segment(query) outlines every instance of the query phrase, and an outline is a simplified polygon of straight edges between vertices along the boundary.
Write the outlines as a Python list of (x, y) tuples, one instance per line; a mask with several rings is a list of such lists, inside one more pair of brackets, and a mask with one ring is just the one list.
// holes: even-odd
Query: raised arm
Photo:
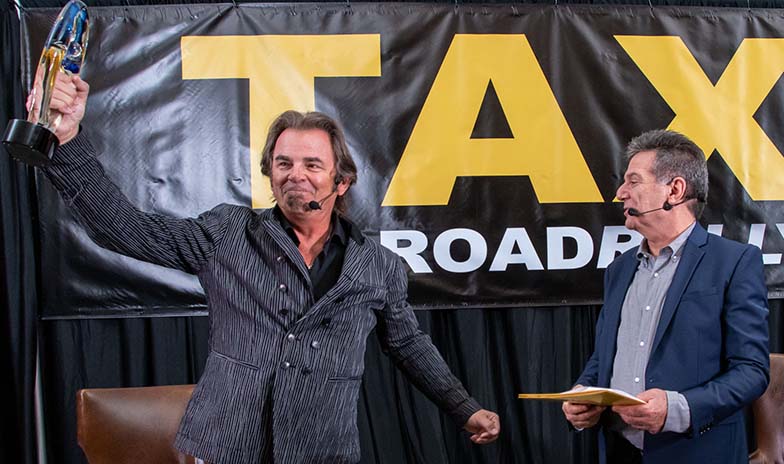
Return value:
[(84, 114), (89, 90), (89, 85), (77, 76), (62, 75), (58, 78), (50, 107), (60, 113), (60, 121), (55, 133), (61, 144), (56, 151), (51, 164), (42, 170), (95, 242), (104, 247), (134, 258), (196, 274), (209, 258), (222, 234), (223, 226), (220, 207), (194, 219), (177, 219), (161, 215), (145, 213), (134, 207), (106, 175), (103, 168), (95, 157), (95, 151), (86, 136), (79, 133), (79, 125)]

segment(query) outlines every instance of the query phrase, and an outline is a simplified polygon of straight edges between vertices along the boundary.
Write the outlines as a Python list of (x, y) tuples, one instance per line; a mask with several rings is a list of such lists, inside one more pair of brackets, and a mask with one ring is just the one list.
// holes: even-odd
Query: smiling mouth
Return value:
[(296, 189), (290, 189), (282, 191), (284, 195), (294, 194), (295, 195), (303, 195), (310, 194), (310, 192), (306, 190), (302, 189), (298, 189), (294, 188)]

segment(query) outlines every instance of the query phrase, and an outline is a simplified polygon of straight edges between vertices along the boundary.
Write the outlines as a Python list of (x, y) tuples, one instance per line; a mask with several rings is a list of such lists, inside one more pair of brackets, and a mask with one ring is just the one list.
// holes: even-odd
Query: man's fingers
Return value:
[(474, 434), (470, 437), (471, 441), (477, 444), (486, 444), (494, 441), (497, 436), (498, 435), (486, 432), (481, 432), (483, 433)]
[(89, 88), (90, 88), (89, 84), (83, 80), (82, 80), (78, 75), (73, 77), (73, 82), (76, 88), (77, 92), (81, 93), (85, 93), (89, 92)]
[(595, 405), (591, 405), (570, 403), (566, 402), (563, 407), (564, 413), (568, 421), (574, 426), (581, 429), (593, 427), (598, 421), (605, 407)]
[(595, 406), (583, 403), (579, 403), (565, 402), (562, 408), (566, 413), (574, 415), (581, 414), (594, 408)]
[(643, 417), (648, 414), (647, 405), (636, 405), (634, 406), (613, 406), (613, 411), (623, 417)]

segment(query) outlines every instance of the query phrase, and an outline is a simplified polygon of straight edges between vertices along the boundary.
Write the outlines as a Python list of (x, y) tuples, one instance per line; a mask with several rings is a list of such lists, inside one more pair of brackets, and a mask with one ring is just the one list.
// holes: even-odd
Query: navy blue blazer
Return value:
[[(709, 462), (714, 464), (748, 462), (745, 430), (742, 409), (765, 391), (769, 378), (769, 364), (767, 292), (764, 280), (761, 251), (756, 247), (735, 242), (709, 234), (698, 223), (684, 245), (682, 256), (666, 297), (652, 346), (645, 376), (647, 389), (657, 388), (679, 392), (685, 396), (690, 408), (691, 428), (685, 433), (664, 432), (657, 434), (644, 434), (643, 463)], [(592, 386), (609, 387), (623, 302), (638, 265), (635, 248), (618, 257), (606, 270), (604, 282), (604, 304), (597, 323), (595, 349), (577, 383)], [(606, 463), (604, 432), (600, 436), (600, 462)]]

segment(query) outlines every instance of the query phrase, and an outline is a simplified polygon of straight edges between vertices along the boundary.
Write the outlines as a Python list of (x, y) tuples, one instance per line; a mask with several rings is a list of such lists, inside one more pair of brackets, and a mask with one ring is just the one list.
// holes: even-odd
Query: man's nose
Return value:
[(289, 180), (294, 181), (300, 181), (305, 178), (304, 171), (303, 167), (295, 164), (290, 170), (288, 174)]
[(627, 197), (628, 192), (627, 191), (626, 184), (624, 181), (618, 188), (616, 192), (616, 198), (622, 201)]

